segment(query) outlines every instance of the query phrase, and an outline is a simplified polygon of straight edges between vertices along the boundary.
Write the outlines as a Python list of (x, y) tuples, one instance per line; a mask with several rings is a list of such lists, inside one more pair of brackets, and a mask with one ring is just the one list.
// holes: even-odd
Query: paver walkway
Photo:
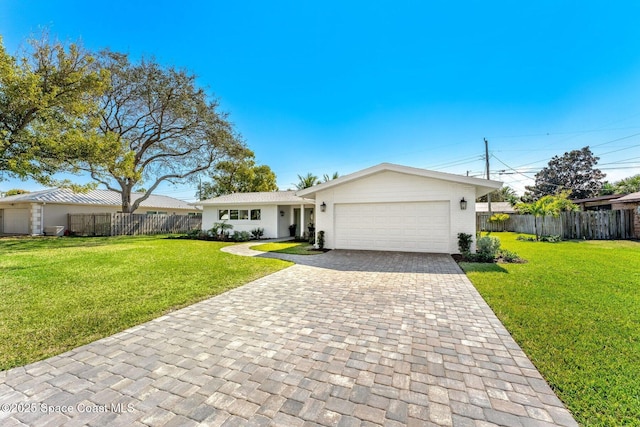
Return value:
[[(0, 426), (31, 425), (188, 426), (192, 425), (257, 426), (489, 426), (575, 426), (575, 422), (450, 256), (375, 252), (333, 251), (326, 254), (305, 257), (296, 265), (226, 293), (50, 359), (0, 373)], [(240, 245), (232, 251), (246, 251)]]

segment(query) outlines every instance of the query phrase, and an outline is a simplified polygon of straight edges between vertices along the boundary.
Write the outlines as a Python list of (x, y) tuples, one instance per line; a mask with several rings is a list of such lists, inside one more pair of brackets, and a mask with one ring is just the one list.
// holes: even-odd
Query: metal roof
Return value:
[(273, 192), (258, 192), (234, 193), (193, 203), (193, 205), (200, 205), (204, 206), (211, 205), (216, 205), (257, 204), (314, 204), (313, 200), (303, 198), (295, 195), (295, 191), (275, 191)]
[[(77, 193), (67, 189), (54, 188), (46, 190), (38, 191), (0, 198), (0, 204), (13, 203), (42, 203), (83, 205), (106, 206), (115, 206), (120, 207), (122, 203), (120, 194), (116, 192), (108, 190), (92, 190), (86, 193)], [(150, 208), (197, 210), (195, 207), (184, 201), (166, 196), (152, 194), (151, 196), (140, 204), (140, 207)], [(132, 202), (136, 200), (144, 194), (142, 193), (132, 193)]]

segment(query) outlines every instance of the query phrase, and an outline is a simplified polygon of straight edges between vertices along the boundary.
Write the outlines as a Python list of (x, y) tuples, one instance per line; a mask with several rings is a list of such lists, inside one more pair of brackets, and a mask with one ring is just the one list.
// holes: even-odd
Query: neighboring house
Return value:
[[(121, 198), (119, 193), (107, 190), (93, 190), (86, 193), (75, 193), (70, 190), (57, 188), (0, 198), (0, 234), (25, 234), (38, 235), (44, 233), (46, 227), (61, 226), (68, 229), (68, 214), (116, 213), (121, 211)], [(201, 211), (184, 201), (162, 195), (151, 195), (147, 200), (143, 201), (135, 213), (166, 214), (186, 215), (191, 214), (199, 214)], [(142, 193), (132, 193), (133, 201), (142, 196)]]
[[(314, 222), (314, 200), (306, 199), (296, 196), (295, 191), (276, 191), (269, 192), (234, 193), (194, 203), (194, 205), (203, 206), (202, 229), (206, 230), (212, 228), (214, 223), (225, 222), (233, 225), (233, 231), (250, 231), (256, 228), (264, 228), (264, 238), (278, 238), (290, 236), (289, 226), (295, 225), (295, 235), (304, 235), (308, 230), (308, 225)], [(304, 214), (304, 218), (300, 218), (300, 211)]]
[(300, 234), (300, 224), (314, 224), (316, 231), (325, 231), (325, 247), (331, 249), (383, 250), (393, 251), (458, 253), (457, 233), (475, 234), (475, 199), (501, 187), (500, 182), (439, 172), (387, 163), (383, 163), (297, 192), (239, 193), (198, 202), (203, 208), (203, 229), (207, 229), (229, 216), (228, 222), (234, 226), (234, 230), (250, 230), (257, 227), (265, 228), (265, 237), (288, 237), (288, 226), (296, 223), (296, 234)]
[(640, 192), (635, 192), (618, 198), (612, 201), (612, 208), (615, 210), (632, 210), (634, 213), (634, 237), (640, 240)]
[(594, 197), (593, 198), (577, 199), (572, 200), (573, 203), (579, 206), (581, 211), (590, 211), (609, 210), (613, 209), (612, 205), (613, 201), (621, 197), (618, 193), (617, 195), (610, 195)]
[[(515, 214), (515, 208), (508, 202), (491, 202), (491, 210), (493, 214), (498, 213)], [(481, 213), (488, 213), (488, 202), (476, 202), (475, 204), (476, 208), (476, 212)]]

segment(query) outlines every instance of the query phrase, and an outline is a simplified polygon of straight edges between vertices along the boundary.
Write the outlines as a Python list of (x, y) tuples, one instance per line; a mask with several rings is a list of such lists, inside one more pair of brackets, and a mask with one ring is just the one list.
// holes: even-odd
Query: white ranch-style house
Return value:
[(264, 238), (278, 238), (290, 236), (289, 226), (295, 225), (295, 235), (303, 235), (310, 226), (325, 233), (325, 249), (376, 250), (445, 253), (458, 253), (457, 236), (461, 232), (475, 234), (475, 199), (501, 187), (501, 182), (457, 175), (388, 163), (383, 163), (303, 190), (253, 193), (236, 193), (194, 203), (203, 207), (203, 230), (210, 229), (214, 223), (224, 221), (232, 225), (234, 231), (250, 231), (258, 227), (265, 229)]
[(250, 231), (256, 228), (264, 228), (264, 237), (273, 238), (280, 238), (290, 236), (289, 226), (296, 225), (295, 235), (304, 235), (308, 230), (308, 225), (314, 221), (315, 200), (296, 196), (295, 191), (276, 191), (274, 192), (262, 192), (234, 193), (198, 202), (193, 204), (203, 207), (203, 230), (212, 228), (214, 223), (225, 221), (233, 226), (233, 231)]

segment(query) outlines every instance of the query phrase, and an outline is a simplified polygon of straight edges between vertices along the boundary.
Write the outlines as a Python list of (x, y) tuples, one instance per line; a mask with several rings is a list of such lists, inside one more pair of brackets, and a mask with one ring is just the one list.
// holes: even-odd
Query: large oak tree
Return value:
[(7, 53), (0, 37), (0, 178), (5, 174), (22, 178), (31, 178), (41, 183), (50, 185), (60, 183), (52, 179), (52, 175), (63, 170), (72, 170), (78, 160), (91, 157), (103, 149), (94, 132), (98, 107), (96, 98), (106, 88), (107, 72), (94, 67), (94, 57), (76, 44), (66, 45), (56, 41), (50, 42), (45, 34), (41, 38), (30, 40), (27, 49), (15, 56)]
[[(231, 159), (244, 151), (244, 145), (236, 134), (226, 115), (218, 111), (218, 103), (210, 98), (204, 90), (196, 85), (195, 76), (173, 67), (164, 67), (153, 60), (142, 60), (132, 64), (127, 55), (106, 51), (100, 54), (98, 66), (110, 72), (110, 85), (100, 98), (101, 114), (99, 129), (104, 147), (112, 147), (82, 166), (96, 181), (121, 194), (123, 212), (133, 212), (162, 182), (179, 183), (196, 180), (198, 176), (220, 161)], [(132, 201), (132, 190), (143, 185), (147, 189), (143, 196)]]

